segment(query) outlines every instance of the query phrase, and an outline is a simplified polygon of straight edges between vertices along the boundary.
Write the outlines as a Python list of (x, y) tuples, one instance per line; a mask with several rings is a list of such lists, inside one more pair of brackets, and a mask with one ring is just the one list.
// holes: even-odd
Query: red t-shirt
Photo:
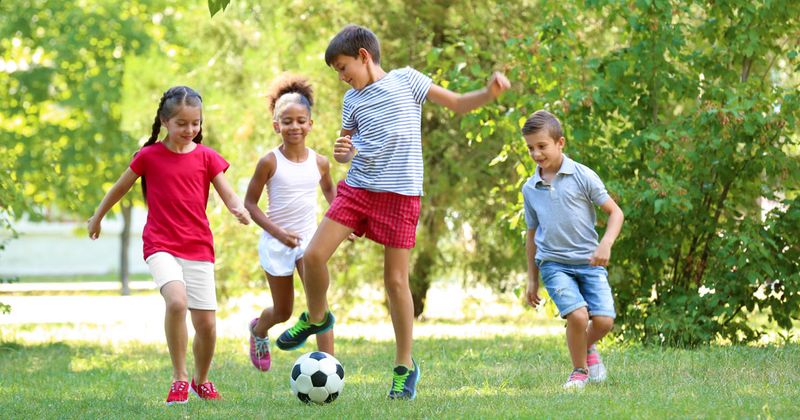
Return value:
[(183, 154), (172, 152), (161, 141), (141, 149), (131, 161), (130, 168), (138, 175), (146, 177), (146, 200), (148, 208), (147, 220), (143, 232), (143, 251), (145, 260), (155, 252), (164, 251), (178, 257), (190, 260), (214, 262), (214, 248), (213, 239), (206, 213), (210, 185), (213, 178), (228, 169), (229, 165), (217, 152), (210, 148), (200, 144), (191, 152)]

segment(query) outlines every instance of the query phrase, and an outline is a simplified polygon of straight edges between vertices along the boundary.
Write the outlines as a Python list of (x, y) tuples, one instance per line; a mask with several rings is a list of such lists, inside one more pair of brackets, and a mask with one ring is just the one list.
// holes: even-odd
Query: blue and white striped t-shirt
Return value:
[(386, 191), (411, 196), (421, 196), (423, 192), (423, 165), (421, 135), (421, 110), (431, 84), (431, 79), (414, 69), (407, 67), (390, 71), (381, 79), (359, 90), (351, 89), (344, 95), (342, 122), (343, 129), (353, 131), (351, 139), (357, 151), (345, 180), (348, 185), (373, 191)]

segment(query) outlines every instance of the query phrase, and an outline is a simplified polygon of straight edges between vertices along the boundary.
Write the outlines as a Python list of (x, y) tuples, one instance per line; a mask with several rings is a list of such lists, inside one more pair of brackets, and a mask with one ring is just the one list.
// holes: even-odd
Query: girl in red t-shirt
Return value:
[[(214, 150), (201, 144), (202, 138), (202, 99), (198, 93), (184, 85), (168, 89), (161, 98), (150, 138), (132, 160), (130, 166), (107, 193), (94, 214), (87, 222), (90, 239), (99, 238), (102, 218), (132, 187), (137, 178), (141, 177), (148, 213), (143, 233), (144, 257), (156, 284), (165, 300), (165, 332), (173, 367), (173, 381), (166, 401), (168, 405), (187, 402), (190, 390), (203, 399), (220, 399), (219, 394), (213, 383), (208, 380), (208, 373), (215, 348), (216, 336), (216, 298), (214, 280), (214, 250), (213, 239), (206, 213), (209, 188), (212, 183), (231, 213), (243, 224), (250, 224), (250, 215), (223, 175), (230, 165)], [(185, 321), (187, 309), (191, 312), (192, 322), (196, 333), (193, 345), (195, 372), (190, 385), (186, 362), (188, 335)], [(162, 141), (157, 141), (161, 126), (167, 129), (167, 135)]]

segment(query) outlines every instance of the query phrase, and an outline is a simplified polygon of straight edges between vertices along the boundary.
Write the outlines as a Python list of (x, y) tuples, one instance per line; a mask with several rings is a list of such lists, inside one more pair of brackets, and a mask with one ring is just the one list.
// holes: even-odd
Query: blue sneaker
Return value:
[(388, 395), (389, 399), (400, 399), (413, 400), (416, 395), (416, 386), (421, 376), (421, 370), (414, 360), (412, 358), (413, 368), (411, 371), (405, 366), (399, 365), (393, 369), (393, 382), (392, 387)]
[(276, 341), (277, 347), (282, 350), (292, 350), (303, 346), (308, 337), (312, 335), (326, 332), (333, 328), (335, 322), (335, 318), (329, 310), (326, 314), (325, 319), (321, 324), (314, 324), (309, 322), (308, 317), (308, 312), (303, 312), (294, 326), (284, 331)]

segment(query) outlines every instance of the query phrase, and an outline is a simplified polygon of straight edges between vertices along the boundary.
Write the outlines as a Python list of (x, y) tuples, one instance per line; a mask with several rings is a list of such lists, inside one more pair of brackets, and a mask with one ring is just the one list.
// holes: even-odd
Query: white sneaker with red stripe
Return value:
[(595, 383), (604, 382), (607, 378), (607, 371), (597, 350), (596, 345), (592, 345), (588, 350), (587, 355), (587, 362), (589, 374), (589, 381)]

